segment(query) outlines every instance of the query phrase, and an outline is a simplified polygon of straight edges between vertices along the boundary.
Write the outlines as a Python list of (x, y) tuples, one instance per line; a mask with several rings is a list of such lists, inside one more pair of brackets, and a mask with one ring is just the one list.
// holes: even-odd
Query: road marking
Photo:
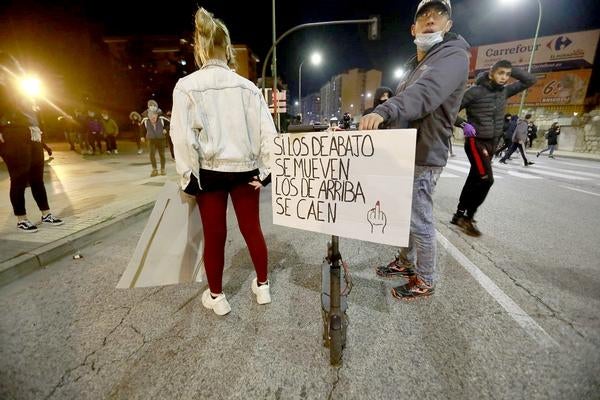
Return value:
[(552, 163), (557, 163), (575, 166), (587, 168), (598, 169), (600, 169), (600, 166), (596, 165), (588, 165), (577, 163), (568, 162), (564, 161), (552, 161)]
[(445, 171), (443, 171), (441, 175), (442, 178), (459, 178), (459, 176)]
[(468, 174), (470, 169), (470, 168), (456, 166), (448, 163), (445, 168), (447, 168), (456, 171), (462, 172)]
[(516, 171), (508, 170), (504, 170), (503, 168), (503, 172), (505, 172), (509, 175), (525, 179), (544, 179), (541, 177), (529, 174)]
[[(582, 171), (569, 170), (565, 169), (559, 169), (560, 173), (565, 173), (583, 176), (586, 177), (596, 178), (600, 178), (600, 174)], [(543, 166), (536, 164), (535, 169), (535, 170), (539, 169), (555, 171), (558, 168), (554, 167)]]
[(588, 191), (576, 188), (565, 186), (560, 185), (560, 187), (562, 187), (571, 190), (575, 191), (589, 194), (593, 195), (598, 196), (600, 197), (600, 194), (598, 193)]
[(543, 347), (559, 346), (557, 342), (518, 305), (511, 299), (486, 275), (474, 264), (457, 248), (453, 244), (436, 229), (437, 239), (441, 246), (468, 271), (479, 284), (488, 292), (529, 335)]
[(581, 177), (564, 174), (537, 169), (535, 168), (537, 167), (527, 167), (532, 169), (530, 170), (534, 173), (551, 176), (555, 177), (568, 179), (573, 180), (589, 180), (590, 178)]

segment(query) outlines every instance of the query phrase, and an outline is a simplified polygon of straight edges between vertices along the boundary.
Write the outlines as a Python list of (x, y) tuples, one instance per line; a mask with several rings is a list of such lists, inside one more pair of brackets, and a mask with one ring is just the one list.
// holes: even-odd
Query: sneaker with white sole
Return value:
[(41, 218), (42, 223), (51, 225), (56, 226), (62, 225), (64, 222), (60, 219), (54, 216), (50, 213)]
[(38, 231), (38, 227), (28, 220), (22, 220), (17, 223), (17, 229), (18, 229), (23, 232), (29, 233), (33, 233)]
[(224, 293), (219, 294), (216, 298), (212, 298), (210, 291), (210, 289), (206, 289), (202, 295), (202, 303), (205, 308), (213, 310), (215, 314), (222, 316), (227, 314), (232, 310), (228, 302)]
[(256, 296), (257, 303), (261, 305), (271, 303), (270, 288), (269, 282), (260, 286), (258, 286), (257, 278), (254, 278), (252, 282), (252, 291)]

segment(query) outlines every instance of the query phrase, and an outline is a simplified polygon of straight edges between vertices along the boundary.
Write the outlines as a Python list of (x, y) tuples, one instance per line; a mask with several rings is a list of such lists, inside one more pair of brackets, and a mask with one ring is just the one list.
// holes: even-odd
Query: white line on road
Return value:
[[(581, 167), (585, 168), (600, 169), (600, 166), (596, 165), (589, 165), (577, 163), (568, 162), (564, 161), (559, 161), (556, 163)], [(551, 162), (554, 163), (557, 161), (555, 160)]]
[(448, 163), (445, 168), (447, 168), (456, 171), (462, 172), (466, 174), (468, 174), (470, 169), (465, 167), (461, 167), (453, 165), (452, 165)]
[(442, 178), (459, 178), (459, 175), (457, 175), (444, 171), (443, 171), (441, 175)]
[(529, 174), (516, 171), (508, 170), (504, 170), (502, 171), (507, 173), (507, 174), (512, 176), (517, 177), (524, 179), (544, 179), (541, 177)]
[(585, 193), (597, 196), (600, 196), (600, 193), (597, 193), (584, 190), (576, 188), (566, 186), (558, 185), (561, 187), (574, 191)]
[(534, 173), (551, 176), (555, 177), (568, 179), (573, 180), (589, 180), (590, 178), (581, 177), (553, 172), (537, 169), (534, 167), (529, 167), (533, 173)]
[(565, 169), (560, 169), (555, 167), (543, 166), (536, 164), (534, 168), (536, 170), (541, 169), (554, 171), (558, 169), (561, 173), (578, 175), (586, 177), (596, 178), (600, 178), (600, 174), (598, 173), (594, 173), (582, 171), (569, 170)]
[(557, 342), (518, 305), (503, 292), (500, 288), (445, 237), (437, 230), (437, 239), (441, 246), (467, 270), (473, 277), (509, 314), (531, 337), (544, 347), (559, 346)]

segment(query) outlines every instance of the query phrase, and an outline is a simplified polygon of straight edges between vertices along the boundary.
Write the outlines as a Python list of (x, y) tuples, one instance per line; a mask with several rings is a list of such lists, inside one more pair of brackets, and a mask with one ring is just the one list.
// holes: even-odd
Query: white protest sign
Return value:
[(274, 140), (274, 161), (272, 169), (272, 192), (273, 224), (384, 244), (400, 246), (408, 246), (414, 171), (416, 129), (395, 129), (370, 131), (348, 131), (290, 134), (280, 134)]

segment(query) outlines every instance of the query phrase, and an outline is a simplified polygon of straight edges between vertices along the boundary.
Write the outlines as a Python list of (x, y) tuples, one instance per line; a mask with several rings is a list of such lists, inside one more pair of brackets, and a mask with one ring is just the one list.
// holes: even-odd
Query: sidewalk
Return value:
[(103, 236), (113, 234), (132, 221), (134, 217), (150, 210), (157, 194), (165, 181), (174, 177), (175, 169), (167, 149), (167, 176), (149, 177), (151, 169), (147, 151), (137, 156), (135, 144), (130, 142), (119, 142), (119, 155), (108, 155), (84, 156), (69, 150), (65, 143), (50, 143), (54, 159), (46, 163), (45, 174), (45, 184), (52, 212), (64, 220), (65, 224), (57, 227), (40, 225), (41, 216), (29, 189), (26, 190), (26, 204), (30, 220), (38, 225), (38, 233), (25, 233), (17, 231), (16, 222), (8, 195), (10, 183), (5, 164), (0, 162), (0, 255), (0, 287), (67, 254), (75, 254), (79, 249)]

